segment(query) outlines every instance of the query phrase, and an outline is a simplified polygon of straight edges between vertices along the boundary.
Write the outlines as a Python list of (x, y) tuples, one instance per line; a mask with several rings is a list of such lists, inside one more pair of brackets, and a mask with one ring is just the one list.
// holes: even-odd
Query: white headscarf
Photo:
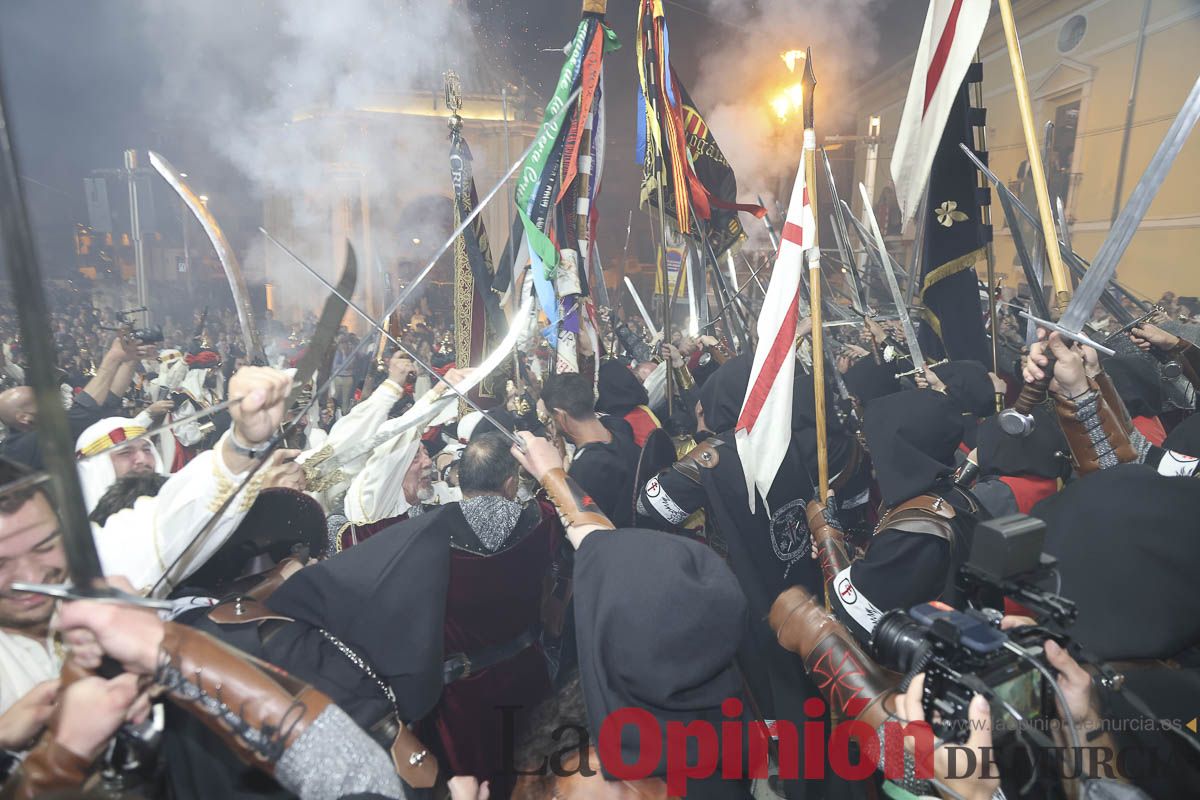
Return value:
[[(115, 471), (110, 457), (89, 457), (112, 449), (128, 439), (143, 434), (146, 430), (141, 421), (122, 417), (109, 417), (96, 422), (82, 433), (76, 443), (77, 466), (88, 513), (94, 510), (99, 500), (116, 479)], [(167, 474), (158, 447), (151, 447), (155, 461), (155, 471), (161, 475)]]

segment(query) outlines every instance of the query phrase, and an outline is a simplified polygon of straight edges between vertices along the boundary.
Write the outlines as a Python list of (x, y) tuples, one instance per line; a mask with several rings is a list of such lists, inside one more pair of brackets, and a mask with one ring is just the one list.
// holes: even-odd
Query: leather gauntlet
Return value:
[(835, 576), (850, 565), (851, 561), (844, 542), (844, 533), (833, 524), (833, 520), (827, 515), (827, 506), (815, 500), (809, 500), (807, 507), (807, 523), (822, 571), (827, 592), (833, 591), (832, 583)]
[(1134, 427), (1126, 409), (1107, 375), (1102, 372), (1088, 381), (1089, 391), (1070, 399), (1056, 398), (1055, 409), (1078, 471), (1082, 475), (1122, 463), (1138, 461), (1139, 453), (1133, 442)]
[(173, 702), (198, 718), (244, 761), (271, 774), (280, 757), (332, 701), (324, 694), (285, 672), (238, 651), (198, 631), (169, 622), (165, 624), (155, 682), (168, 692)]
[(802, 587), (794, 586), (779, 595), (772, 606), (768, 621), (782, 647), (801, 656), (807, 671), (829, 703), (832, 712), (847, 720), (858, 719), (865, 721), (873, 730), (890, 718), (889, 708), (896, 680), (867, 656), (844, 626), (830, 614)]
[(1169, 352), (1178, 359), (1184, 375), (1196, 390), (1200, 392), (1200, 347), (1179, 336), (1179, 341)]
[(604, 529), (612, 530), (616, 527), (588, 495), (560, 468), (555, 468), (548, 471), (541, 479), (541, 483), (549, 499), (554, 505), (565, 528), (584, 525), (596, 525)]
[(38, 743), (28, 754), (17, 771), (9, 779), (0, 795), (0, 800), (33, 800), (51, 793), (78, 788), (87, 778), (92, 762), (79, 756), (57, 743), (52, 732), (45, 732)]

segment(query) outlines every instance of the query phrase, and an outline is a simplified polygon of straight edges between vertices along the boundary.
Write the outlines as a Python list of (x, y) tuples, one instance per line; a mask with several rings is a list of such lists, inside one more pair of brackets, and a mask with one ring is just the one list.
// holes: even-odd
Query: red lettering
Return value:
[[(666, 723), (667, 745), (667, 790), (672, 797), (683, 797), (686, 793), (687, 780), (693, 778), (704, 779), (712, 776), (716, 770), (719, 753), (716, 732), (711, 724), (705, 721), (696, 721), (686, 724), (675, 721)], [(695, 763), (689, 763), (688, 756), (688, 739), (696, 740), (695, 750), (696, 758)]]
[(771, 733), (766, 724), (760, 721), (752, 721), (749, 728), (749, 751), (747, 773), (747, 778), (766, 780), (769, 776), (769, 742)]
[[(612, 712), (604, 719), (599, 732), (598, 752), (602, 765), (613, 778), (620, 780), (640, 780), (649, 776), (660, 763), (662, 752), (662, 736), (656, 718), (646, 709), (627, 707)], [(639, 736), (637, 761), (631, 765), (625, 763), (622, 745), (622, 734), (625, 727), (632, 725), (638, 729)]]
[(768, 725), (768, 732), (778, 740), (778, 750), (779, 758), (778, 773), (781, 780), (795, 780), (800, 778), (799, 757), (800, 744), (798, 731), (796, 727), (790, 720), (777, 720)]
[[(721, 729), (721, 774), (724, 779), (738, 780), (743, 778), (742, 769), (742, 725), (740, 721), (722, 722)], [(727, 698), (722, 704), (722, 712), (725, 716), (740, 718), (744, 709), (742, 702), (736, 698)]]
[[(829, 755), (831, 766), (836, 775), (847, 781), (862, 781), (870, 777), (875, 770), (879, 759), (880, 747), (874, 731), (867, 723), (860, 720), (850, 720), (838, 724), (833, 730), (830, 740)], [(857, 740), (860, 748), (860, 758), (857, 764), (851, 764), (849, 748), (851, 739)]]

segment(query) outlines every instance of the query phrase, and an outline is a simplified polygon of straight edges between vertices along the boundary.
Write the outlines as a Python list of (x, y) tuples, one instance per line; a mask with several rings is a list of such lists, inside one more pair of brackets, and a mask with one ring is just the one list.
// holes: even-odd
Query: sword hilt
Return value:
[(1048, 394), (1048, 386), (1053, 377), (1055, 362), (1054, 356), (1048, 352), (1044, 354), (1049, 362), (1042, 368), (1043, 378), (1024, 384), (1013, 408), (1004, 410), (998, 415), (1001, 428), (1008, 435), (1024, 438), (1031, 434), (1035, 428), (1035, 422), (1032, 413), (1033, 409), (1046, 401)]

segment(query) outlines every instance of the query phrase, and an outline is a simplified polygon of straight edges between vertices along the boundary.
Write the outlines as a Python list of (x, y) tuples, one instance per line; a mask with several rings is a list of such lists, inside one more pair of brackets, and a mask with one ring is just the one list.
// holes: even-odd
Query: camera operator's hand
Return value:
[[(934, 750), (934, 773), (940, 783), (965, 800), (990, 800), (1000, 783), (992, 745), (992, 723), (989, 704), (982, 695), (976, 694), (972, 699), (968, 711), (970, 731), (965, 745), (940, 744)], [(922, 701), (925, 673), (920, 673), (913, 679), (907, 692), (896, 699), (896, 714), (905, 721), (925, 720)], [(950, 748), (972, 751), (972, 758), (956, 758), (955, 767), (956, 775), (964, 761), (975, 766), (966, 777), (950, 777)], [(911, 747), (912, 739), (906, 739), (905, 747)]]
[[(1092, 677), (1066, 650), (1053, 640), (1046, 640), (1044, 647), (1046, 657), (1050, 664), (1058, 674), (1057, 682), (1067, 703), (1070, 714), (1077, 728), (1092, 730), (1101, 727), (1101, 718), (1095, 705)], [(1065, 715), (1060, 705), (1059, 716), (1065, 720)]]

